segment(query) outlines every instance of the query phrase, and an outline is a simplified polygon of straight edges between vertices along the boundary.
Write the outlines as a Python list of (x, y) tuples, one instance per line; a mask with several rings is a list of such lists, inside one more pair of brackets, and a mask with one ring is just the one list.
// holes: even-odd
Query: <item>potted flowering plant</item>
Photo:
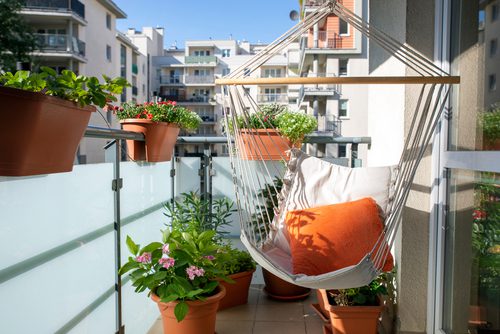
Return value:
[[(306, 135), (314, 131), (317, 127), (317, 121), (313, 116), (302, 113), (289, 110), (287, 106), (275, 104), (261, 106), (260, 110), (246, 117), (240, 116), (236, 119), (237, 126), (240, 130), (241, 134), (238, 139), (241, 152), (242, 158), (248, 160), (280, 160), (287, 156), (283, 153), (291, 147), (300, 147)], [(229, 128), (231, 133), (233, 128)]]
[(220, 246), (216, 259), (219, 269), (227, 276), (228, 280), (220, 280), (221, 285), (225, 286), (226, 292), (226, 296), (219, 302), (219, 310), (241, 305), (246, 304), (248, 300), (249, 288), (256, 265), (248, 252), (236, 249), (224, 237), (228, 232), (224, 229), (230, 224), (229, 219), (233, 209), (234, 203), (227, 198), (222, 198), (216, 199), (211, 203), (207, 200), (200, 197), (198, 193), (194, 192), (191, 192), (182, 194), (180, 199), (176, 200), (174, 205), (169, 202), (165, 204), (165, 215), (171, 219), (171, 226), (175, 229), (184, 232), (191, 232), (202, 233), (206, 231), (214, 231), (213, 242)]
[(195, 113), (183, 107), (177, 105), (176, 101), (166, 101), (164, 102), (136, 104), (131, 102), (125, 103), (120, 107), (115, 106), (107, 108), (113, 111), (122, 124), (124, 130), (139, 132), (145, 134), (145, 142), (137, 141), (127, 140), (127, 145), (131, 156), (133, 160), (146, 160), (149, 162), (157, 162), (170, 160), (180, 129), (191, 130), (198, 128), (202, 121), (200, 117)]
[(27, 71), (9, 72), (0, 75), (0, 103), (3, 107), (5, 117), (0, 126), (0, 175), (9, 176), (21, 176), (71, 171), (78, 145), (83, 135), (95, 106), (103, 107), (107, 102), (116, 100), (114, 94), (119, 94), (128, 83), (122, 78), (111, 79), (103, 75), (104, 83), (100, 83), (96, 77), (77, 76), (73, 71), (65, 70), (60, 74), (48, 67), (42, 67), (40, 74)]
[(206, 231), (200, 234), (195, 231), (183, 232), (175, 229), (164, 229), (162, 242), (153, 242), (141, 248), (128, 237), (126, 243), (133, 256), (122, 267), (119, 273), (123, 275), (129, 271), (136, 292), (149, 291), (148, 295), (157, 303), (162, 316), (164, 332), (188, 334), (213, 334), (215, 330), (216, 313), (220, 299), (225, 296), (225, 288), (219, 284), (218, 279), (223, 279), (224, 275), (217, 265), (216, 257), (220, 246), (213, 242), (215, 231)]

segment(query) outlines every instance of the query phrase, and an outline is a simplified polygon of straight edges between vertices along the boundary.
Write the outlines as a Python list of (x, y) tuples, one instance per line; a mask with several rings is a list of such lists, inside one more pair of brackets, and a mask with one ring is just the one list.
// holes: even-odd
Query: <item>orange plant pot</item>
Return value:
[(220, 281), (220, 284), (225, 287), (226, 291), (225, 297), (220, 301), (218, 310), (221, 310), (237, 306), (246, 304), (248, 301), (249, 290), (254, 271), (256, 270), (249, 271), (243, 272), (227, 276), (236, 282), (234, 283), (228, 283), (224, 281)]
[(208, 297), (203, 301), (187, 301), (189, 308), (188, 314), (186, 316), (181, 322), (178, 322), (174, 314), (174, 309), (178, 302), (163, 303), (158, 296), (152, 294), (151, 298), (156, 302), (161, 313), (163, 325), (163, 332), (166, 334), (214, 334), (215, 332), (216, 314), (220, 300), (225, 296), (226, 292), (225, 288), (219, 284), (218, 293), (212, 296)]
[(376, 334), (380, 316), (384, 306), (335, 306), (330, 304), (327, 298), (326, 291), (322, 289), (318, 289), (318, 301), (321, 307), (323, 305), (328, 313), (333, 334)]
[(297, 300), (304, 299), (309, 296), (311, 290), (308, 288), (302, 287), (288, 282), (282, 279), (263, 268), (262, 269), (263, 276), (265, 283), (265, 287), (264, 289), (268, 296), (274, 299), (285, 301), (292, 301)]
[(121, 121), (120, 122), (124, 130), (143, 133), (145, 137), (145, 141), (141, 141), (127, 140), (128, 153), (132, 159), (137, 161), (141, 160), (145, 160), (149, 162), (154, 162), (171, 161), (173, 150), (176, 143), (180, 128), (175, 124), (163, 122), (155, 122), (145, 119), (126, 119)]
[(271, 129), (242, 129), (238, 139), (241, 159), (248, 160), (287, 160), (287, 155), (285, 152), (291, 148), (292, 144), (289, 140), (281, 136), (277, 130)]
[(3, 112), (3, 119), (0, 123), (0, 176), (24, 176), (72, 171), (75, 157), (80, 141), (83, 136), (91, 115), (96, 108), (89, 106), (83, 108), (72, 102), (40, 93), (5, 87), (0, 87), (0, 102)]

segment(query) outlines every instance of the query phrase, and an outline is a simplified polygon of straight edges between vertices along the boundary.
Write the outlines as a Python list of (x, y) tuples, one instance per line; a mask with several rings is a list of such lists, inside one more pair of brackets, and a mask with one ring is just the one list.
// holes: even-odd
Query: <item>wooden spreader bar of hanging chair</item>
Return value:
[(254, 78), (218, 79), (214, 80), (216, 85), (254, 85), (277, 84), (460, 84), (460, 76), (360, 76), (358, 77), (296, 77), (274, 78)]

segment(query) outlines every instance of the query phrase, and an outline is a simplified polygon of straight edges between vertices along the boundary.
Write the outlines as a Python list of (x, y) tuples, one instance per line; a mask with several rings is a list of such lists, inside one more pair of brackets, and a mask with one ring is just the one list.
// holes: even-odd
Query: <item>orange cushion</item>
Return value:
[[(289, 234), (293, 268), (295, 274), (317, 275), (333, 271), (357, 264), (374, 246), (383, 229), (383, 224), (379, 214), (379, 209), (375, 201), (371, 198), (365, 198), (355, 201), (300, 210), (288, 211), (286, 218), (286, 227)], [(385, 272), (393, 269), (393, 259), (390, 252), (383, 268)]]

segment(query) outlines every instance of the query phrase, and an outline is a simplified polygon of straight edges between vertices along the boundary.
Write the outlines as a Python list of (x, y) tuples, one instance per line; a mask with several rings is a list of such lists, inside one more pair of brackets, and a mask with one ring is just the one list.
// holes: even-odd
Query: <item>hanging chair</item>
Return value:
[[(412, 47), (398, 42), (364, 21), (336, 0), (326, 2), (302, 21), (228, 76), (217, 80), (216, 84), (223, 85), (225, 110), (224, 123), (228, 133), (228, 143), (241, 228), (241, 239), (255, 260), (263, 267), (284, 280), (304, 287), (332, 289), (359, 287), (368, 284), (383, 271), (391, 270), (393, 261), (390, 251), (401, 222), (400, 218), (418, 166), (431, 139), (444, 108), (451, 84), (459, 83), (459, 78), (450, 76)], [(398, 166), (358, 168), (342, 167), (308, 155), (289, 144), (271, 128), (249, 131), (250, 120), (254, 126), (260, 107), (244, 89), (244, 85), (265, 84), (418, 84), (422, 85)], [(250, 78), (251, 74), (320, 21), (331, 14), (337, 15), (415, 72), (416, 76), (402, 77)], [(275, 149), (285, 147), (289, 150), (285, 153), (280, 153), (277, 162)], [(257, 118), (257, 122), (264, 126), (265, 120)]]

